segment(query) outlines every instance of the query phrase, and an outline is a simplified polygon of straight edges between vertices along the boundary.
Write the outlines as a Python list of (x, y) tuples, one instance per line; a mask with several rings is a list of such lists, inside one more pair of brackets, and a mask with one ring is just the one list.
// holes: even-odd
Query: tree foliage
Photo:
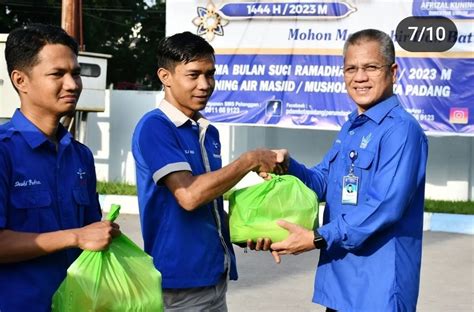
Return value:
[[(108, 62), (107, 81), (115, 86), (134, 88), (157, 88), (155, 54), (157, 42), (165, 35), (165, 3), (158, 3), (150, 6), (142, 0), (82, 0), (83, 28), (83, 41), (86, 51), (100, 53), (111, 54), (112, 58)], [(61, 0), (18, 0), (16, 1), (0, 1), (0, 33), (7, 33), (17, 27), (31, 23), (41, 23), (61, 25)]]

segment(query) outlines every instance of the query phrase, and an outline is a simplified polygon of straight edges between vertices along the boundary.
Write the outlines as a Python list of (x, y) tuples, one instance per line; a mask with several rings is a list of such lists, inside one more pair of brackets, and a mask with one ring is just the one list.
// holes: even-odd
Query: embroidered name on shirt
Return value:
[(372, 137), (372, 133), (367, 134), (369, 135), (363, 137), (360, 144), (360, 148), (365, 149), (370, 141)]
[(15, 182), (14, 187), (24, 187), (28, 186), (41, 185), (41, 182), (35, 179), (27, 179), (29, 180), (17, 181)]

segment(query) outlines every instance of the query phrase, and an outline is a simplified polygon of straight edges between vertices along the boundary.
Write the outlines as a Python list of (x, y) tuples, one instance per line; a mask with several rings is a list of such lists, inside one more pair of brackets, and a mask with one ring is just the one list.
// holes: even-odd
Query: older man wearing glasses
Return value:
[(323, 225), (317, 230), (309, 231), (291, 223), (280, 221), (280, 225), (291, 233), (285, 241), (271, 244), (273, 255), (278, 263), (282, 254), (297, 254), (317, 248), (321, 250), (316, 279), (313, 301), (327, 307), (327, 311), (415, 311), (418, 297), (421, 257), (425, 176), (427, 156), (427, 139), (417, 121), (406, 112), (393, 92), (393, 85), (396, 80), (397, 67), (393, 43), (388, 35), (378, 30), (368, 29), (353, 33), (344, 45), (344, 78), (347, 90), (356, 107), (342, 128), (333, 145), (321, 163), (311, 168), (307, 168), (291, 158), (286, 150), (281, 150), (289, 167), (288, 172), (298, 177), (316, 192), (321, 200), (326, 202)]

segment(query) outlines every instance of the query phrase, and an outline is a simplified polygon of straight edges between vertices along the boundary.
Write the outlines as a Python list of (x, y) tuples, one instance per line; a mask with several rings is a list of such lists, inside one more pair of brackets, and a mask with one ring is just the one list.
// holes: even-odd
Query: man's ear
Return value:
[(168, 87), (170, 86), (171, 74), (167, 69), (163, 68), (159, 68), (157, 71), (157, 75), (163, 85), (163, 86)]
[(395, 62), (394, 64), (392, 64), (390, 68), (392, 79), (392, 83), (396, 83), (397, 77), (398, 66)]
[(28, 83), (28, 77), (25, 72), (18, 70), (13, 70), (10, 76), (12, 82), (15, 87), (20, 93), (23, 92), (23, 93), (26, 92), (26, 88)]

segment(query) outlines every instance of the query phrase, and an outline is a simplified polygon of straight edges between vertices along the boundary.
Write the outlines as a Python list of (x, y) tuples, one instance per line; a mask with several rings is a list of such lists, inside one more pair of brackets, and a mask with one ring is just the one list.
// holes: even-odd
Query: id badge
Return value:
[(344, 204), (357, 205), (358, 189), (358, 177), (352, 174), (343, 177), (342, 199), (342, 204)]

